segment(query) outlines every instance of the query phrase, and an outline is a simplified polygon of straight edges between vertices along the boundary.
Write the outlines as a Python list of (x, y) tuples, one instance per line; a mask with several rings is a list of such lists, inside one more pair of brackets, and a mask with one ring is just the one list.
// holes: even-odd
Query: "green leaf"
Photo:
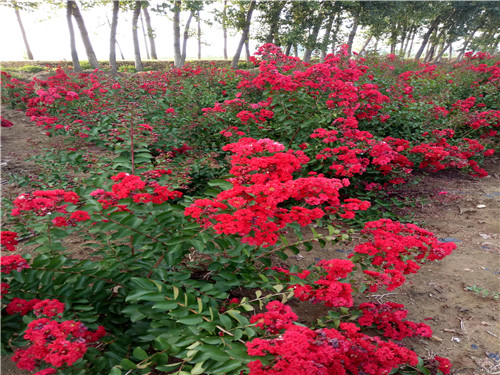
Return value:
[(109, 374), (110, 375), (121, 375), (122, 373), (122, 372), (118, 367), (114, 366), (111, 370)]
[(170, 311), (176, 309), (178, 306), (178, 302), (174, 301), (165, 300), (160, 302), (155, 303), (152, 307), (152, 309), (156, 309), (166, 311)]
[(198, 347), (198, 350), (206, 354), (208, 354), (208, 357), (215, 360), (220, 362), (225, 361), (229, 359), (229, 354), (221, 350), (214, 346), (210, 346), (205, 345)]
[(203, 322), (203, 321), (202, 317), (196, 316), (187, 316), (189, 317), (178, 319), (177, 321), (178, 323), (188, 325), (197, 325)]
[(136, 368), (136, 364), (133, 363), (133, 362), (128, 359), (125, 358), (121, 360), (120, 365), (124, 370), (131, 370)]
[(220, 189), (225, 190), (231, 189), (233, 186), (233, 184), (231, 182), (220, 179), (216, 179), (218, 180), (213, 180), (208, 182), (208, 185), (211, 186), (219, 187)]
[(232, 327), (232, 322), (230, 318), (227, 316), (222, 314), (218, 316), (220, 317), (219, 318), (224, 327), (224, 328), (229, 329), (233, 328)]
[(240, 362), (241, 361), (233, 360), (233, 359), (228, 361), (223, 363), (223, 364), (216, 367), (210, 369), (212, 373), (217, 374), (224, 374), (237, 369), (241, 368), (242, 371), (246, 366), (245, 364)]
[(191, 374), (194, 375), (199, 375), (204, 373), (205, 369), (204, 367), (203, 369), (203, 364), (206, 362), (204, 361), (196, 363), (196, 364), (191, 371)]
[(144, 360), (149, 357), (147, 353), (141, 348), (140, 347), (136, 347), (133, 351), (133, 356), (139, 360), (141, 361)]

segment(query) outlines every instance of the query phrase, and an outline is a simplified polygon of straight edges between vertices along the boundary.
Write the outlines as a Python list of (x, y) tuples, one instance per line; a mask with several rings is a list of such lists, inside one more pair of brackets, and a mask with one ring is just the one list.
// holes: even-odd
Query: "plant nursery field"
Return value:
[(9, 374), (282, 374), (286, 375), (333, 374), (500, 374), (500, 223), (499, 104), (500, 60), (486, 53), (468, 53), (463, 61), (434, 65), (398, 59), (395, 55), (350, 59), (345, 49), (321, 62), (305, 63), (266, 43), (251, 59), (254, 69), (236, 70), (208, 65), (113, 76), (101, 71), (74, 73), (68, 68), (52, 68), (27, 79), (2, 72), (2, 261), (2, 373)]

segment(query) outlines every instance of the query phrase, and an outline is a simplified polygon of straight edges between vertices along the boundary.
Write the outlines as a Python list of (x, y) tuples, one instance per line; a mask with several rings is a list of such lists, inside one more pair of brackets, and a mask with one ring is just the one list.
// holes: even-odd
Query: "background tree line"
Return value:
[[(72, 60), (76, 71), (81, 70), (76, 46), (75, 23), (81, 37), (89, 63), (95, 69), (100, 67), (84, 22), (84, 11), (97, 6), (108, 7), (112, 15), (109, 23), (109, 59), (112, 74), (117, 72), (116, 57), (117, 48), (121, 52), (116, 36), (118, 27), (130, 29), (134, 48), (135, 69), (142, 71), (142, 58), (157, 59), (157, 52), (155, 28), (151, 21), (151, 12), (165, 16), (165, 21), (172, 23), (174, 65), (179, 68), (185, 64), (188, 39), (197, 38), (198, 58), (202, 55), (202, 27), (216, 25), (221, 29), (221, 36), (224, 40), (223, 58), (228, 60), (227, 39), (228, 32), (239, 34), (240, 39), (232, 60), (232, 66), (236, 68), (244, 49), (248, 61), (250, 54), (250, 37), (259, 43), (273, 43), (282, 47), (286, 54), (300, 57), (307, 63), (314, 55), (323, 60), (328, 53), (335, 52), (344, 42), (349, 45), (349, 54), (356, 52), (360, 55), (373, 51), (384, 49), (405, 58), (413, 57), (424, 62), (439, 62), (445, 54), (450, 57), (455, 53), (456, 59), (462, 59), (467, 50), (496, 53), (500, 38), (500, 3), (493, 1), (488, 2), (466, 1), (427, 1), (405, 2), (373, 1), (274, 1), (252, 0), (247, 1), (217, 0), (198, 1), (190, 0), (144, 1), (80, 0), (47, 0), (56, 12), (66, 10), (66, 15)], [(22, 1), (4, 1), (1, 5), (6, 5), (14, 9), (22, 34), (28, 58), (34, 59), (21, 18), (22, 12), (36, 12), (42, 2)], [(120, 22), (120, 16), (126, 13), (133, 15), (131, 25)], [(351, 50), (355, 40), (362, 46), (356, 51)], [(142, 33), (145, 55), (138, 45)], [(453, 52), (453, 45), (459, 48)]]

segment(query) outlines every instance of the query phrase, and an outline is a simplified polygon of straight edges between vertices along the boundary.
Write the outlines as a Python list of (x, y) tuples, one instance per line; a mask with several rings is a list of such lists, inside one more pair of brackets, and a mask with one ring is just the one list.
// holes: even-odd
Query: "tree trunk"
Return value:
[(403, 54), (405, 42), (407, 38), (408, 35), (409, 37), (409, 31), (407, 26), (405, 25), (403, 25), (401, 40), (401, 42), (399, 54), (400, 56), (404, 56), (404, 54)]
[(186, 58), (187, 44), (187, 43), (189, 36), (190, 23), (194, 14), (194, 10), (192, 10), (189, 15), (188, 19), (185, 26), (183, 37), (182, 55), (181, 58), (181, 65), (179, 66), (184, 66)]
[[(492, 47), (489, 52), (491, 54), (495, 54), (496, 50), (498, 47), (500, 40), (500, 39), (497, 38), (494, 45)], [(451, 47), (450, 48), (451, 50)], [(451, 56), (451, 53), (450, 54)]]
[(249, 62), (250, 62), (250, 54), (249, 41), (247, 41), (249, 40), (245, 41), (245, 49), (246, 61)]
[(285, 53), (284, 51), (285, 55), (289, 56), (291, 52), (292, 44), (290, 43), (286, 46)]
[(140, 16), (141, 26), (142, 29), (144, 42), (146, 51), (146, 55), (148, 60), (151, 59), (149, 52), (149, 50), (146, 37), (146, 32), (144, 26), (143, 15), (141, 12)]
[(317, 39), (323, 20), (324, 16), (320, 14), (319, 14), (314, 25), (311, 33), (308, 38), (307, 43), (306, 49), (305, 49), (303, 61), (308, 63), (310, 60), (312, 53), (314, 50), (316, 45)]
[(234, 58), (233, 56), (232, 64), (232, 68), (236, 70), (238, 63), (244, 43), (248, 39), (248, 35), (252, 16), (252, 14), (256, 4), (256, 0), (251, 0), (249, 8), (247, 14), (245, 24), (239, 44), (236, 52)]
[(15, 11), (16, 15), (21, 31), (24, 43), (27, 51), (27, 55), (29, 60), (34, 60), (33, 55), (30, 48), (27, 38), (26, 34), (20, 15), (19, 9), (16, 6)]
[(70, 43), (71, 53), (73, 64), (73, 68), (75, 72), (81, 72), (82, 70), (80, 65), (76, 47), (76, 44), (74, 30), (72, 22), (72, 8), (70, 0), (67, 0), (67, 15), (66, 15), (68, 26), (70, 37)]
[(293, 47), (294, 53), (294, 57), (299, 57), (298, 54), (298, 45), (296, 44), (295, 43)]
[(178, 67), (182, 66), (182, 59), (180, 43), (180, 21), (181, 1), (177, 0), (174, 4), (174, 15), (173, 22), (174, 44), (174, 67)]
[(393, 30), (390, 37), (391, 44), (390, 45), (390, 52), (391, 54), (395, 54), (396, 47), (397, 41), (397, 34), (396, 36), (399, 26), (399, 24), (397, 24), (396, 29)]
[(444, 40), (441, 45), (441, 47), (437, 55), (434, 60), (434, 63), (436, 63), (440, 62), (441, 59), (446, 50), (448, 49), (451, 44), (452, 43), (445, 44)]
[(321, 51), (320, 62), (324, 62), (326, 57), (327, 53), (328, 46), (330, 42), (330, 36), (333, 24), (334, 18), (336, 17), (332, 16), (331, 15), (326, 26), (325, 35), (324, 35), (321, 47)]
[(348, 55), (350, 56), (352, 53), (352, 49), (353, 43), (357, 30), (359, 22), (359, 18), (361, 11), (360, 9), (353, 17), (353, 25), (348, 37), (348, 43), (347, 41), (348, 47)]
[(125, 60), (124, 56), (118, 41), (116, 39), (116, 44), (119, 50), (121, 57), (122, 60)]
[(341, 17), (340, 19), (341, 13), (340, 11), (337, 15), (336, 24), (334, 32), (331, 39), (332, 39), (332, 45), (331, 50), (332, 54), (334, 54), (336, 53), (335, 49), (336, 47), (337, 37), (342, 21)]
[(116, 36), (118, 19), (119, 7), (119, 1), (113, 1), (113, 9), (111, 26), (110, 39), (110, 55), (109, 59), (110, 63), (110, 69), (112, 76), (116, 75), (117, 71), (116, 56), (116, 43), (117, 45)]
[(147, 6), (143, 8), (144, 15), (147, 28), (148, 32), (148, 36), (151, 50), (151, 58), (155, 60), (157, 59), (157, 55), (155, 43), (154, 31), (151, 25), (151, 21), (150, 16), (148, 10), (148, 4)]
[(425, 56), (424, 63), (432, 61), (437, 47), (439, 42), (444, 36), (444, 29), (438, 34), (436, 29), (433, 35), (430, 39), (431, 41), (429, 50), (427, 55)]
[[(282, 11), (287, 2), (284, 1), (278, 1), (274, 2), (273, 7), (270, 11), (272, 12), (272, 14), (269, 32), (266, 38), (266, 43), (273, 43), (278, 37), (278, 32), (280, 17)], [(274, 5), (276, 5), (276, 8), (274, 8)]]
[(250, 33), (250, 28), (251, 24), (249, 24), (248, 27), (247, 39), (245, 41), (245, 45), (246, 60), (248, 64), (250, 61), (250, 49), (249, 45)]
[(414, 27), (413, 26), (409, 28), (405, 43), (404, 48), (402, 54), (403, 59), (407, 54), (407, 50), (414, 31)]
[(359, 53), (359, 56), (361, 56), (364, 52), (366, 48), (369, 44), (372, 38), (372, 35), (370, 35), (365, 42), (362, 48)]
[(416, 27), (414, 31), (411, 39), (409, 48), (407, 52), (407, 57), (408, 59), (411, 55), (411, 52), (413, 48), (413, 43), (418, 31), (418, 27)]
[(227, 0), (224, 0), (223, 16), (222, 25), (223, 30), (224, 46), (224, 60), (228, 60), (227, 49), (227, 29), (226, 25), (227, 9)]
[(477, 27), (467, 38), (464, 43), (464, 45), (461, 51), (457, 57), (457, 61), (461, 61), (465, 53), (467, 47), (471, 40), (473, 39), (474, 35), (478, 29)]
[(419, 60), (426, 46), (431, 35), (434, 31), (438, 25), (440, 20), (440, 16), (439, 16), (434, 19), (434, 20), (429, 28), (429, 29), (423, 38), (422, 44), (415, 57), (415, 60)]
[(435, 43), (431, 42), (429, 45), (429, 48), (423, 62), (425, 63), (429, 62), (434, 54), (435, 47)]
[(453, 47), (453, 43), (451, 43), (449, 47), (449, 56), (448, 61), (451, 61), (452, 59)]
[(141, 10), (141, 1), (136, 1), (133, 12), (132, 25), (133, 43), (134, 47), (135, 67), (136, 71), (138, 72), (142, 71), (142, 63), (141, 59), (139, 42), (137, 28), (138, 30), (138, 21)]
[(202, 46), (201, 39), (201, 24), (200, 13), (198, 10), (197, 17), (197, 23), (198, 29), (197, 29), (198, 47), (198, 59), (201, 60), (201, 44)]
[(392, 30), (390, 38), (391, 43), (390, 46), (390, 52), (391, 54), (395, 54), (396, 52), (396, 48), (398, 36), (401, 24), (397, 23), (394, 29)]
[(376, 38), (374, 48), (374, 52), (376, 53), (378, 49), (379, 39), (380, 38)]
[(78, 6), (75, 1), (70, 1), (70, 5), (72, 8), (72, 14), (75, 20), (80, 31), (81, 37), (85, 48), (89, 63), (94, 69), (98, 69), (99, 65), (94, 51), (82, 16)]

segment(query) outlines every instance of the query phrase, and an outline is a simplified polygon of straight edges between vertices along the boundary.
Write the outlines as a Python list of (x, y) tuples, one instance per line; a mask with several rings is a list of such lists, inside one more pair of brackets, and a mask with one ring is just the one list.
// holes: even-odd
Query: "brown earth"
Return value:
[[(391, 293), (381, 292), (370, 297), (382, 302), (391, 301), (404, 304), (410, 311), (408, 318), (417, 322), (427, 322), (434, 331), (434, 339), (408, 340), (404, 344), (424, 357), (437, 355), (450, 358), (453, 364), (453, 374), (500, 374), (500, 313), (499, 300), (494, 298), (493, 293), (500, 293), (500, 165), (497, 159), (491, 159), (485, 166), (490, 176), (480, 179), (450, 171), (424, 176), (418, 184), (408, 186), (406, 193), (419, 204), (410, 210), (421, 226), (432, 231), (440, 238), (456, 242), (457, 248), (454, 253), (440, 262), (434, 262), (423, 266), (419, 273), (408, 277), (408, 283)], [(36, 174), (38, 167), (32, 162), (23, 161), (27, 157), (45, 152), (42, 149), (60, 141), (45, 136), (43, 130), (34, 127), (22, 112), (2, 108), (2, 116), (14, 123), (13, 128), (1, 128), (3, 197), (12, 198), (24, 190), (12, 185), (13, 176)], [(311, 251), (289, 259), (287, 263), (306, 267), (319, 259), (342, 258), (350, 247), (334, 246), (323, 249), (315, 248)], [(297, 312), (301, 315), (309, 314), (309, 320), (313, 320), (325, 311), (317, 306), (301, 306)], [(17, 370), (5, 357), (2, 361), (2, 374), (13, 375), (29, 373)], [(488, 297), (465, 288), (475, 286), (491, 292)]]

